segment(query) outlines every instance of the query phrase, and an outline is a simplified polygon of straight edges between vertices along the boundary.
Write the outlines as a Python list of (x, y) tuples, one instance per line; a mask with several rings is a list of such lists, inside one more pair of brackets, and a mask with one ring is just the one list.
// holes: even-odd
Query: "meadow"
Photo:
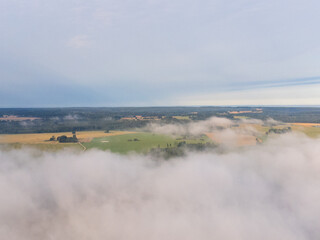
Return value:
[(178, 143), (184, 141), (189, 144), (212, 142), (207, 136), (203, 136), (195, 138), (174, 137), (166, 135), (150, 133), (151, 132), (137, 132), (132, 134), (119, 135), (95, 138), (90, 142), (84, 143), (82, 144), (88, 149), (96, 148), (103, 150), (110, 150), (111, 152), (122, 153), (134, 152), (141, 153), (147, 153), (150, 149), (159, 147), (160, 148), (172, 147), (177, 146)]

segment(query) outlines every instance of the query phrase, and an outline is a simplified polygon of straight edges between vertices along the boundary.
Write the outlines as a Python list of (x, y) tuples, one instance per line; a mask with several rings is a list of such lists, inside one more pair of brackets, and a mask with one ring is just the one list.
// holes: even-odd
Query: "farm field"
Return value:
[(291, 126), (293, 131), (301, 132), (312, 138), (315, 138), (320, 137), (320, 124), (309, 124), (310, 123), (301, 125), (294, 124)]
[[(314, 138), (320, 137), (320, 124), (308, 123), (298, 123), (300, 124), (294, 123), (288, 123), (286, 124), (274, 126), (272, 128), (276, 128), (280, 129), (286, 127), (291, 127), (292, 131), (294, 132), (298, 132), (303, 133), (309, 137)], [(267, 131), (271, 128), (269, 127), (267, 127), (259, 125), (255, 125), (255, 127), (258, 131), (262, 133)]]
[[(309, 137), (314, 138), (320, 137), (320, 124), (318, 123), (286, 123), (280, 125), (272, 126), (272, 128), (279, 129), (287, 127), (291, 127), (292, 131), (295, 132), (300, 132), (305, 134)], [(255, 128), (260, 134), (263, 134), (267, 132), (271, 127), (259, 125), (260, 124), (252, 124), (251, 126)]]
[[(5, 143), (10, 144), (14, 143), (27, 144), (40, 144), (61, 145), (61, 144), (55, 141), (47, 141), (51, 138), (49, 137), (55, 136), (55, 137), (63, 135), (70, 137), (72, 136), (72, 132), (62, 132), (58, 133), (47, 133), (25, 134), (8, 134), (0, 135), (0, 143)], [(77, 136), (80, 142), (88, 142), (97, 137), (103, 137), (119, 135), (128, 134), (134, 132), (122, 131), (111, 131), (110, 133), (106, 133), (103, 131), (79, 131), (78, 133), (77, 131)], [(68, 143), (71, 144), (73, 143)]]
[(165, 148), (169, 145), (174, 146), (183, 140), (187, 143), (200, 143), (212, 142), (208, 137), (204, 136), (200, 138), (186, 139), (181, 138), (177, 138), (165, 135), (149, 133), (150, 132), (138, 132), (136, 133), (128, 134), (124, 135), (110, 136), (98, 138), (95, 138), (90, 142), (82, 144), (88, 149), (93, 148), (97, 148), (103, 150), (109, 150), (113, 152), (122, 153), (126, 153), (134, 151), (140, 153), (146, 153), (152, 148), (160, 147), (161, 148)]
[[(68, 148), (72, 148), (78, 150), (97, 148), (103, 150), (109, 150), (118, 153), (126, 153), (134, 151), (140, 153), (146, 153), (152, 148), (160, 147), (165, 148), (169, 145), (176, 146), (179, 142), (184, 141), (190, 144), (213, 142), (219, 144), (229, 143), (235, 146), (249, 146), (256, 145), (258, 139), (264, 141), (269, 137), (265, 134), (270, 128), (279, 129), (291, 127), (292, 131), (301, 132), (312, 138), (320, 137), (320, 124), (310, 123), (288, 123), (270, 127), (259, 124), (242, 124), (231, 128), (239, 134), (234, 134), (229, 136), (222, 132), (209, 132), (200, 137), (190, 137), (186, 138), (180, 137), (175, 137), (147, 132), (121, 131), (113, 131), (106, 133), (103, 131), (83, 131), (77, 132), (77, 136), (83, 147), (78, 143), (60, 143), (56, 141), (47, 141), (53, 136), (57, 137), (63, 135), (70, 137), (72, 136), (71, 132), (49, 133), (27, 134), (10, 134), (0, 135), (0, 145), (6, 145), (10, 148), (20, 148), (24, 146), (32, 146), (42, 150), (50, 150), (54, 151)], [(250, 129), (254, 129), (253, 133)], [(249, 129), (249, 132), (245, 132)]]

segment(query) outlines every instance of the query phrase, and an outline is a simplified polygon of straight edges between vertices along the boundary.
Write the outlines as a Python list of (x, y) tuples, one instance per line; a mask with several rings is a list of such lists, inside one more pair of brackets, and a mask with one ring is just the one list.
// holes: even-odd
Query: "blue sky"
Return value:
[(308, 1), (286, 0), (281, 1), (221, 0), (126, 0), (122, 1), (116, 0), (57, 0), (53, 1), (33, 0), (0, 0), (0, 84), (0, 107), (110, 106), (195, 105), (320, 105), (320, 45), (319, 16), (320, 2), (313, 0)]

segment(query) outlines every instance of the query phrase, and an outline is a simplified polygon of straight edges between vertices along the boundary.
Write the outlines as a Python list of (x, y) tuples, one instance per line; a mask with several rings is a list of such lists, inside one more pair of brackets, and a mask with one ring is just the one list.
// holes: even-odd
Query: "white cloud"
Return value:
[(166, 161), (154, 161), (148, 156), (121, 156), (99, 151), (91, 151), (80, 153), (65, 151), (53, 153), (43, 153), (31, 150), (0, 151), (0, 235), (5, 239), (21, 240), (64, 239), (74, 240), (95, 239), (146, 239), (153, 240), (164, 239), (169, 240), (222, 239), (301, 240), (315, 240), (320, 238), (320, 197), (319, 186), (320, 156), (319, 140), (313, 140), (300, 136), (286, 134), (263, 145), (237, 152), (225, 153), (191, 153), (183, 158)]

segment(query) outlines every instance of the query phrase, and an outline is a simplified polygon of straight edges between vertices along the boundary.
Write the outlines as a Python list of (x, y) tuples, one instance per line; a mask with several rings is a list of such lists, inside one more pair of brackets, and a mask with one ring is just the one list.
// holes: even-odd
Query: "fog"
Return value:
[(256, 145), (256, 137), (261, 137), (264, 133), (257, 131), (253, 124), (272, 126), (270, 125), (281, 124), (281, 122), (278, 122), (272, 119), (268, 119), (264, 121), (257, 119), (244, 119), (232, 120), (225, 118), (216, 117), (212, 117), (205, 120), (197, 121), (192, 121), (185, 123), (174, 123), (170, 124), (152, 123), (148, 124), (144, 129), (145, 131), (149, 131), (154, 133), (167, 135), (171, 135), (175, 137), (183, 135), (190, 136), (199, 136), (203, 134), (207, 134), (207, 136), (220, 145), (220, 149), (232, 149), (238, 146), (245, 145)]
[(320, 239), (320, 203), (320, 140), (310, 139), (305, 136), (291, 133), (272, 137), (264, 144), (223, 153), (206, 152), (190, 153), (183, 157), (165, 160), (134, 154), (125, 156), (94, 150), (79, 153), (66, 150), (54, 153), (43, 152), (33, 149), (27, 149), (0, 151), (0, 235), (2, 239), (18, 240), (69, 239), (146, 239), (150, 240), (205, 239), (262, 239), (283, 240)]
[(144, 129), (155, 133), (165, 134), (172, 135), (199, 135), (213, 130), (225, 128), (230, 128), (234, 123), (235, 122), (231, 120), (226, 118), (213, 117), (209, 118), (209, 119), (196, 122), (192, 121), (188, 123), (180, 124), (179, 123), (173, 124), (167, 124), (151, 123), (147, 125)]
[(229, 129), (235, 126), (242, 125), (241, 129), (233, 129), (234, 132), (241, 133), (256, 134), (258, 133), (255, 128), (252, 127), (251, 124), (265, 125), (267, 126), (280, 125), (284, 123), (275, 120), (271, 118), (264, 120), (249, 118), (250, 119), (241, 118), (237, 120), (233, 120), (225, 118), (217, 117), (212, 117), (205, 120), (197, 121), (192, 121), (185, 123), (175, 123), (169, 124), (153, 123), (149, 123), (143, 130), (152, 132), (160, 134), (173, 135), (200, 135), (207, 132), (219, 132), (222, 130)]

